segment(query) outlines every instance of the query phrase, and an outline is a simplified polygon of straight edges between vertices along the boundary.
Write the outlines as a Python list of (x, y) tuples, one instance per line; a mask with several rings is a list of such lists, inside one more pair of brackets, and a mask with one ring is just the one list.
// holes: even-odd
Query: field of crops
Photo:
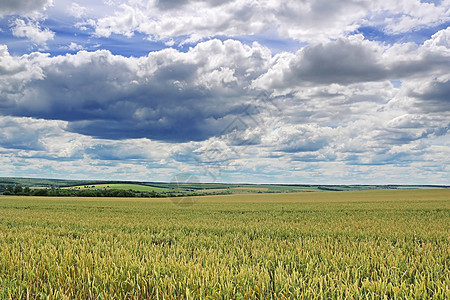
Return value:
[(183, 199), (99, 198), (61, 198), (0, 196), (0, 299), (43, 298), (136, 299), (140, 298), (161, 299), (205, 299), (290, 298), (294, 299), (335, 298), (377, 299), (385, 298), (434, 299), (450, 299), (450, 189), (431, 190), (377, 191), (270, 194), (254, 194), (198, 197), (193, 205), (184, 205)]

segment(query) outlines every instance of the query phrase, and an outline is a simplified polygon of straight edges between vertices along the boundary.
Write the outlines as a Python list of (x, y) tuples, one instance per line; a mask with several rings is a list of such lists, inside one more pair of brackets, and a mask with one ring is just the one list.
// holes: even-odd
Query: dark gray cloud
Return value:
[(385, 67), (381, 62), (381, 54), (378, 45), (359, 39), (350, 40), (348, 39), (339, 39), (339, 40), (322, 44), (310, 45), (298, 51), (295, 55), (280, 57), (273, 67), (268, 70), (268, 72), (256, 80), (256, 85), (268, 88), (280, 89), (291, 88), (313, 84), (329, 84), (336, 83), (345, 85), (357, 82), (363, 82), (381, 80), (386, 78), (387, 72)]
[(361, 44), (354, 44), (345, 39), (342, 39), (325, 45), (321, 44), (305, 48), (300, 59), (291, 63), (290, 68), (292, 73), (282, 79), (284, 80), (295, 79), (297, 82), (306, 81), (325, 84), (334, 83), (347, 84), (356, 82), (373, 81), (381, 79), (385, 77), (385, 71), (379, 60), (377, 53), (372, 49)]
[[(191, 111), (185, 110), (174, 113), (167, 111), (162, 111), (160, 116), (156, 119), (143, 121), (123, 119), (111, 120), (91, 120), (77, 121), (69, 123), (68, 130), (90, 136), (106, 139), (121, 139), (140, 138), (145, 137), (150, 139), (171, 142), (201, 141), (213, 136), (219, 135), (223, 129), (235, 118), (231, 115), (220, 119), (216, 119), (212, 117), (204, 118)], [(200, 113), (204, 115), (215, 114), (212, 111), (203, 111)], [(177, 110), (177, 107), (167, 107), (167, 110)], [(221, 110), (220, 113), (225, 114), (230, 112)]]
[[(99, 138), (116, 139), (139, 138), (143, 137), (171, 142), (194, 141), (203, 140), (220, 133), (237, 116), (245, 113), (244, 109), (256, 94), (248, 90), (251, 81), (262, 73), (267, 58), (263, 48), (257, 45), (252, 48), (235, 41), (222, 42), (216, 40), (201, 44), (187, 53), (183, 53), (172, 50), (164, 50), (139, 59), (116, 56), (107, 51), (87, 52), (53, 58), (42, 55), (27, 57), (28, 65), (32, 65), (39, 69), (42, 76), (29, 78), (27, 74), (21, 74), (26, 80), (12, 93), (2, 94), (0, 98), (0, 113), (7, 115), (69, 121), (68, 130)], [(10, 84), (10, 78), (6, 76), (1, 84), (6, 87)], [(14, 61), (19, 60), (4, 53), (4, 59)]]
[(428, 75), (433, 76), (433, 73), (441, 73), (450, 68), (450, 59), (448, 55), (444, 53), (424, 53), (416, 58), (411, 58), (405, 61), (393, 62), (392, 65), (387, 64), (386, 69), (387, 69), (386, 76), (388, 78), (394, 78), (423, 77)]
[[(411, 51), (412, 44), (401, 49), (390, 49), (387, 53), (385, 47), (375, 42), (365, 41), (361, 35), (349, 38), (343, 38), (325, 43), (309, 45), (300, 50), (294, 55), (285, 55), (278, 58), (268, 72), (256, 80), (254, 84), (259, 87), (277, 89), (296, 89), (307, 86), (336, 84), (347, 85), (354, 83), (378, 81), (393, 79), (417, 78), (445, 73), (450, 67), (449, 55), (444, 51), (436, 51), (436, 47), (429, 47), (428, 43)], [(441, 34), (448, 34), (446, 29)], [(439, 37), (437, 36), (432, 41)]]
[(52, 0), (2, 0), (0, 3), (0, 16), (10, 14), (25, 14), (40, 10), (52, 3)]
[(221, 5), (230, 2), (227, 0), (158, 0), (160, 1), (156, 1), (156, 7), (157, 7), (162, 10), (170, 10), (174, 9), (178, 10), (181, 9), (188, 4), (199, 3), (207, 4), (207, 5), (212, 7)]
[(426, 112), (432, 112), (437, 113), (450, 112), (450, 80), (441, 80), (443, 81), (436, 80), (429, 82), (422, 91), (411, 90), (408, 95), (419, 100), (415, 102), (415, 105), (419, 107), (421, 111)]

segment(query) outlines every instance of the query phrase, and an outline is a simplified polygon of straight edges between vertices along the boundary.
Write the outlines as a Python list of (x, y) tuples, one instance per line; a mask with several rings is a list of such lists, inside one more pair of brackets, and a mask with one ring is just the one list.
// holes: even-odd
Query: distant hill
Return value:
[(436, 185), (320, 185), (298, 184), (238, 184), (216, 183), (178, 183), (156, 182), (121, 181), (99, 180), (76, 180), (33, 178), (7, 177), (0, 177), (0, 193), (4, 192), (8, 186), (15, 186), (19, 185), (23, 187), (36, 188), (59, 189), (68, 188), (80, 190), (87, 189), (91, 190), (110, 189), (115, 189), (132, 190), (138, 192), (146, 191), (185, 192), (197, 192), (202, 194), (221, 193), (273, 193), (296, 192), (333, 191), (377, 190), (384, 189), (416, 189), (439, 188), (450, 188), (450, 186)]

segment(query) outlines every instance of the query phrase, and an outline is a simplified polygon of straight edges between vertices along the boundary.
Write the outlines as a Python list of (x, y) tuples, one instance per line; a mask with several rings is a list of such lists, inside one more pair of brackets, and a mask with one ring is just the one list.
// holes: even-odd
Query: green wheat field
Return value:
[(194, 199), (110, 198), (76, 198), (0, 196), (0, 299), (271, 299), (450, 299), (450, 189), (425, 190), (286, 193), (282, 194), (256, 194), (205, 196)]

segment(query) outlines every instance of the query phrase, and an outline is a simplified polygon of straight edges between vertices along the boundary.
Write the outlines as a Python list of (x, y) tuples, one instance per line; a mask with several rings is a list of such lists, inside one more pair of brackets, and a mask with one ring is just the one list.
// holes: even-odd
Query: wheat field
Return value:
[(5, 299), (235, 299), (450, 299), (450, 189), (431, 190), (290, 193), (286, 194), (254, 194), (199, 197), (195, 199), (175, 199), (103, 198), (60, 198), (0, 196), (0, 298)]

